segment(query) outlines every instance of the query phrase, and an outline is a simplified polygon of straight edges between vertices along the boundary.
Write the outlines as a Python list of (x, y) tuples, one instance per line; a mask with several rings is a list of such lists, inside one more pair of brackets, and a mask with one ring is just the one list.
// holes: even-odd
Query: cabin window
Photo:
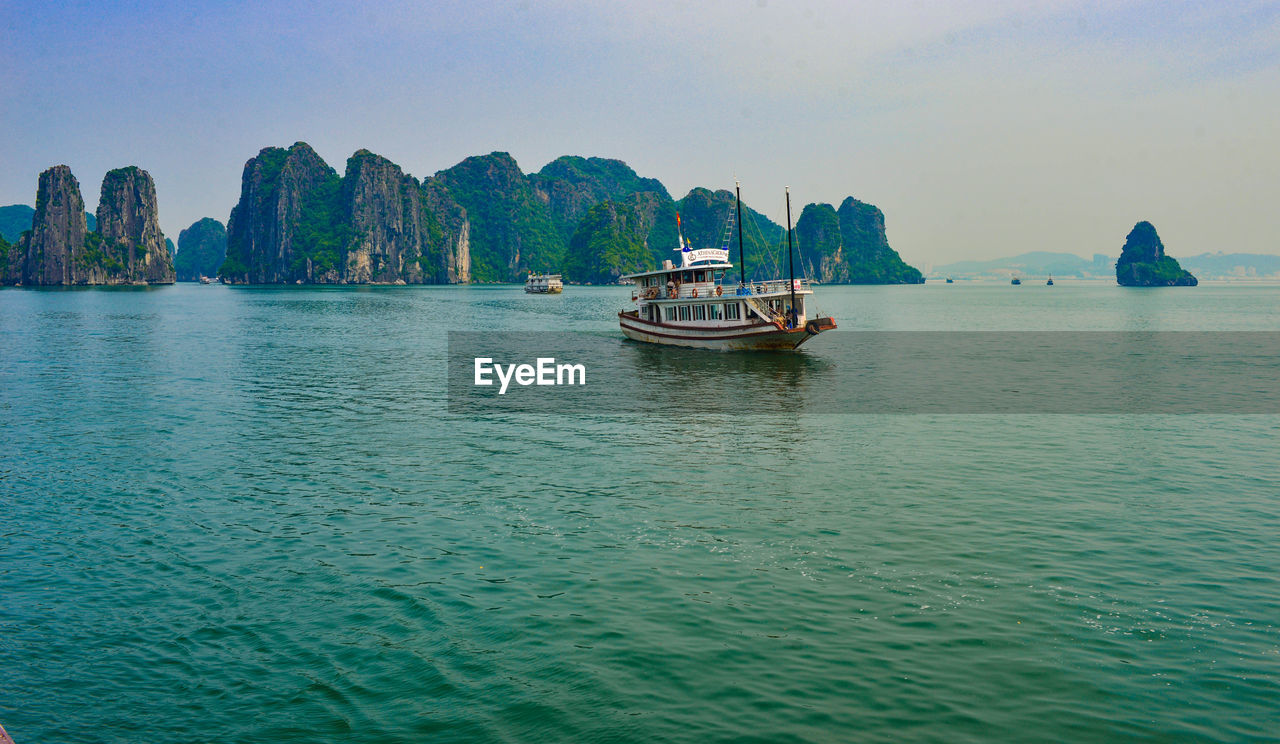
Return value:
[(684, 321), (690, 320), (690, 306), (686, 305), (680, 305), (679, 308), (679, 320)]
[(668, 321), (674, 321), (676, 318), (676, 308), (673, 306), (666, 306), (665, 309), (665, 319)]
[(718, 304), (712, 304), (708, 306), (708, 315), (710, 320), (720, 320), (723, 314), (722, 309), (722, 305)]
[(701, 304), (693, 306), (693, 320), (706, 320), (706, 305)]
[(736, 320), (740, 319), (740, 303), (725, 303), (725, 318), (729, 320)]

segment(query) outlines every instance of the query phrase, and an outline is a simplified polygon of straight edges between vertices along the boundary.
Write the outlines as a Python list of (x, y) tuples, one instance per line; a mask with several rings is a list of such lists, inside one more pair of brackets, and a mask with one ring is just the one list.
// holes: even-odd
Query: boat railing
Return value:
[[(774, 279), (749, 282), (742, 288), (741, 294), (757, 295), (789, 293), (792, 287), (791, 282), (783, 279)], [(811, 281), (806, 278), (795, 279), (795, 291), (809, 292), (812, 288)], [(739, 287), (734, 287), (735, 293), (738, 293)]]
[[(743, 296), (788, 294), (792, 286), (788, 280), (777, 279), (771, 280), (754, 281), (741, 286), (728, 283), (717, 285), (711, 282), (688, 282), (676, 286), (673, 294), (671, 289), (653, 287), (640, 289), (636, 294), (645, 299), (679, 299), (706, 298), (716, 296)], [(813, 290), (809, 279), (797, 279), (795, 287), (797, 292), (809, 292)], [(715, 295), (718, 285), (721, 290), (721, 295)]]
[[(643, 288), (638, 294), (646, 299), (683, 299), (716, 297), (716, 285), (712, 282), (689, 282), (677, 285), (672, 288)], [(729, 294), (728, 289), (722, 289), (722, 294)]]

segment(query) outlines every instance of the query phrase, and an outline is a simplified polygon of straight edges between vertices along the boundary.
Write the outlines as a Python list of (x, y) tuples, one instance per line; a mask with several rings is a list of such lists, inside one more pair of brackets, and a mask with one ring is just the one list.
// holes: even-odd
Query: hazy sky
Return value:
[(46, 3), (0, 0), (0, 204), (33, 203), (38, 172), (56, 163), (70, 164), (92, 212), (105, 170), (134, 163), (150, 171), (157, 183), (162, 228), (171, 237), (203, 215), (225, 221), (237, 198), (244, 162), (265, 146), (307, 141), (340, 172), (352, 151), (365, 146), (422, 178), (474, 154), (506, 150), (530, 173), (561, 154), (620, 158), (679, 197), (695, 186), (729, 188), (738, 176), (749, 204), (782, 222), (784, 184), (798, 205), (854, 196), (884, 209), (891, 245), (917, 266), (1037, 250), (1116, 254), (1135, 221), (1152, 220), (1173, 256), (1215, 251), (1280, 252), (1280, 4), (1263, 2), (784, 2), (780, 0), (600, 2), (190, 2)]

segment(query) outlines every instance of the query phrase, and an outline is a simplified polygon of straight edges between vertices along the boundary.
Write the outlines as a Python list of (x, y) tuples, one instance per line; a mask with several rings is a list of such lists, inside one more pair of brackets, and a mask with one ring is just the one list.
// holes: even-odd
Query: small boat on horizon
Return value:
[(1054, 286), (1054, 281), (1051, 275), (1050, 275), (1046, 283), (1047, 286)]
[[(723, 248), (694, 250), (683, 237), (680, 219), (677, 213), (677, 236), (682, 260), (679, 266), (666, 259), (660, 269), (622, 276), (634, 284), (632, 299), (637, 308), (618, 313), (621, 330), (628, 338), (649, 343), (717, 350), (794, 350), (819, 333), (836, 328), (833, 318), (826, 316), (809, 317), (808, 306), (813, 290), (809, 279), (795, 278), (793, 254), (788, 256), (789, 278), (747, 282), (744, 269), (740, 189), (736, 208), (729, 219), (737, 222), (741, 274), (736, 287), (724, 279), (734, 266), (729, 260), (728, 230)], [(789, 189), (787, 193), (788, 250), (792, 254)]]
[(1017, 276), (1013, 277), (1011, 281), (1011, 285), (1017, 286), (1021, 285), (1021, 281)]
[(532, 294), (557, 294), (562, 293), (563, 288), (562, 275), (558, 274), (545, 274), (531, 273), (527, 278), (525, 283), (524, 292)]

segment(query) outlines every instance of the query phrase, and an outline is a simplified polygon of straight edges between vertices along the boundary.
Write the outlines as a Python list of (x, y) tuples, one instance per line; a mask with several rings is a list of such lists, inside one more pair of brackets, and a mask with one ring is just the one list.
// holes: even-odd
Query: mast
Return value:
[(786, 187), (787, 234), (788, 250), (788, 261), (790, 285), (791, 303), (792, 312), (798, 314), (796, 303), (795, 284), (793, 258), (791, 210), (789, 192), (789, 187)]
[(743, 245), (743, 235), (741, 215), (740, 182), (735, 181), (735, 190), (737, 199), (736, 204), (736, 215), (738, 231), (738, 236), (740, 260), (740, 286), (745, 286), (745, 261)]

